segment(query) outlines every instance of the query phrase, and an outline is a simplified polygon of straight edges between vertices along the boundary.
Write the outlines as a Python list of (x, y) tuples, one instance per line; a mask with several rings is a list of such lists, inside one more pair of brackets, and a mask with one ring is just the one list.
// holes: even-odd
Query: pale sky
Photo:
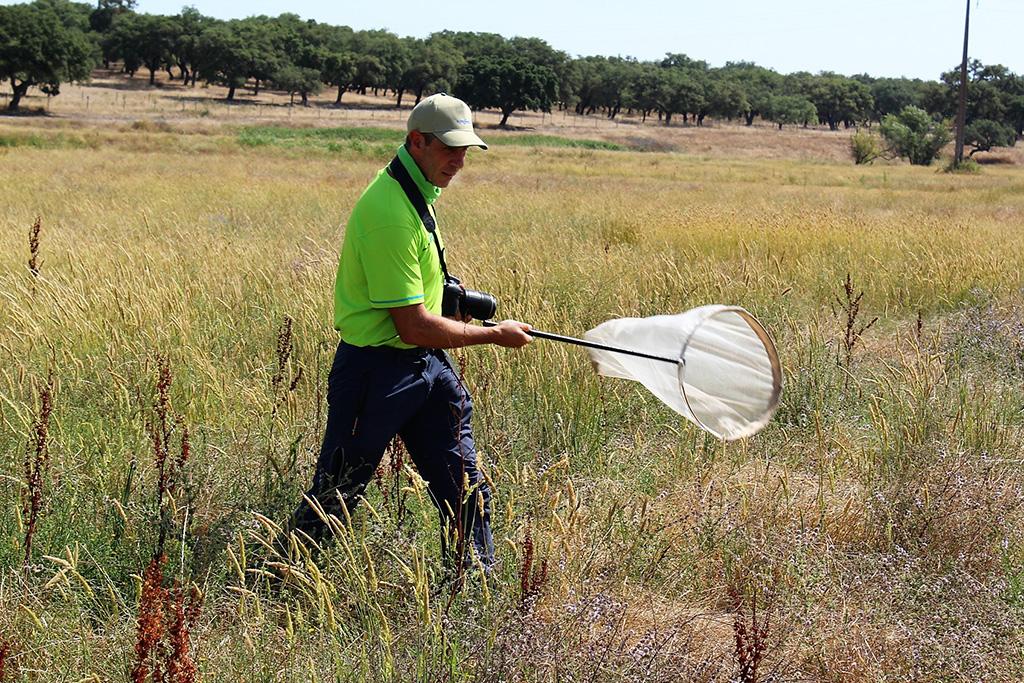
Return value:
[[(960, 63), (966, 0), (855, 0), (847, 3), (824, 0), (618, 0), (513, 0), (509, 1), (341, 0), (333, 2), (301, 0), (137, 0), (139, 12), (174, 14), (185, 4), (192, 4), (202, 13), (220, 18), (238, 18), (257, 14), (276, 15), (289, 11), (303, 18), (360, 29), (385, 28), (401, 36), (423, 37), (434, 31), (449, 29), (538, 37), (573, 56), (598, 55), (659, 59), (667, 52), (681, 52), (719, 67), (727, 61), (752, 61), (780, 72), (829, 70), (848, 75), (865, 72), (874, 76), (902, 76), (933, 79)], [(1024, 0), (971, 0), (971, 56), (987, 64), (1000, 63), (1024, 75)]]

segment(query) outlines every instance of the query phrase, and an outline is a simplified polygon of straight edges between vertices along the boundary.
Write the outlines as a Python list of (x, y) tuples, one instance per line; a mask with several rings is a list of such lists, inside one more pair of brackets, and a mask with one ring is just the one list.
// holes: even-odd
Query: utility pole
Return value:
[(966, 0), (966, 8), (963, 53), (960, 76), (958, 109), (957, 113), (955, 147), (954, 166), (959, 166), (963, 161), (965, 132), (967, 82), (968, 48), (970, 0)]

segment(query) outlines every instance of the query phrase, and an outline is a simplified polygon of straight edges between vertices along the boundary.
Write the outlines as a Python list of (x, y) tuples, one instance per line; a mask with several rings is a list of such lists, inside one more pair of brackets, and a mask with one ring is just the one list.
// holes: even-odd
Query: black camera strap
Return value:
[(419, 215), (427, 231), (432, 235), (439, 259), (442, 271), (446, 281), (451, 280), (444, 257), (444, 250), (441, 246), (436, 230), (436, 221), (419, 189), (398, 156), (395, 156), (388, 166), (388, 174), (398, 181), (410, 202)]

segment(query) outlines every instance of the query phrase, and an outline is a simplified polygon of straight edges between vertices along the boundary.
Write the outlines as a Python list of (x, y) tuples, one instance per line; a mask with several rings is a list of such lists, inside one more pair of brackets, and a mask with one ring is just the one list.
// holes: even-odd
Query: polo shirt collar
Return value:
[(434, 185), (427, 180), (418, 166), (404, 146), (399, 147), (397, 154), (398, 157), (419, 189), (427, 204), (432, 204), (441, 195), (441, 188)]

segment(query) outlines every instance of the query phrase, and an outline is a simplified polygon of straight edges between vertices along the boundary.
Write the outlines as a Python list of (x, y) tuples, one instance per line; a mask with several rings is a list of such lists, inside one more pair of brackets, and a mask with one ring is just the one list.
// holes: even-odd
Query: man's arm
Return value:
[(481, 327), (431, 314), (422, 304), (387, 309), (403, 342), (416, 346), (443, 349), (490, 343), (509, 348), (520, 348), (534, 339), (526, 332), (532, 328), (527, 324), (510, 320), (504, 321), (493, 327)]

